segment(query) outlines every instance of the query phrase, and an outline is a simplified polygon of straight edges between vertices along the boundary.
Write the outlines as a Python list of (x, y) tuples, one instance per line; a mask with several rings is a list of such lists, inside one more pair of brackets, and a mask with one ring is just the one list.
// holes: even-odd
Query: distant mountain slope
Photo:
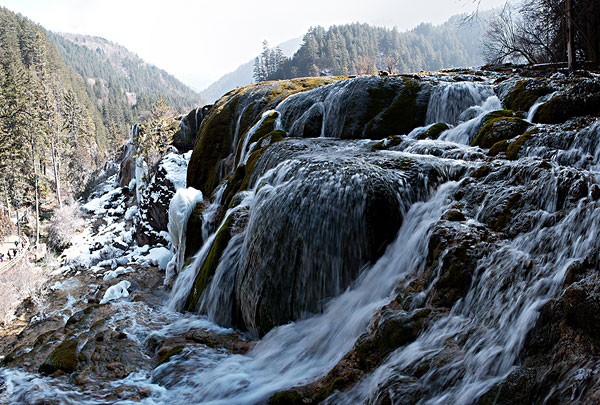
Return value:
[(406, 73), (447, 68), (478, 65), (483, 62), (480, 52), (479, 43), (485, 29), (482, 15), (479, 19), (466, 24), (463, 16), (453, 16), (446, 23), (437, 26), (427, 23), (422, 23), (410, 31), (402, 32), (392, 29), (356, 23), (331, 27), (327, 29), (320, 27), (311, 28), (304, 37), (302, 46), (293, 57), (282, 64), (278, 70), (267, 78), (276, 79), (319, 75), (325, 72), (332, 75), (371, 73), (381, 70), (391, 70), (397, 73)]
[(37, 188), (42, 201), (53, 189), (57, 196), (57, 200), (80, 193), (96, 168), (102, 166), (118, 145), (118, 133), (106, 125), (94, 100), (89, 96), (87, 83), (79, 74), (65, 63), (43, 27), (5, 8), (0, 6), (0, 182), (3, 195), (2, 202), (17, 209), (34, 203), (33, 190)]
[[(272, 79), (288, 78), (319, 75), (323, 73), (338, 74), (352, 74), (363, 73), (367, 64), (369, 69), (388, 70), (390, 61), (395, 62), (394, 69), (397, 73), (406, 73), (455, 67), (480, 65), (484, 62), (480, 52), (480, 42), (486, 27), (486, 20), (490, 12), (484, 11), (478, 13), (478, 18), (466, 21), (463, 15), (452, 16), (446, 23), (437, 26), (427, 23), (422, 23), (415, 28), (406, 32), (356, 23), (331, 27), (327, 29), (320, 27), (311, 28), (302, 39), (297, 38), (280, 45), (288, 60)], [(206, 101), (212, 102), (234, 88), (247, 85), (253, 82), (254, 59), (224, 76), (200, 93)]]
[(165, 71), (147, 63), (135, 54), (120, 45), (99, 37), (75, 34), (50, 33), (49, 36), (67, 65), (73, 68), (86, 80), (88, 93), (100, 109), (106, 122), (124, 122), (130, 124), (137, 120), (139, 114), (149, 109), (158, 96), (162, 94), (168, 104), (180, 112), (187, 112), (195, 106), (201, 104), (201, 96)]
[[(215, 101), (222, 96), (222, 95), (235, 88), (244, 86), (253, 83), (254, 58), (252, 60), (238, 67), (235, 71), (228, 73), (223, 76), (200, 93), (203, 99), (211, 103)], [(278, 45), (286, 56), (291, 57), (299, 48), (302, 42), (302, 38), (298, 37), (287, 41)]]

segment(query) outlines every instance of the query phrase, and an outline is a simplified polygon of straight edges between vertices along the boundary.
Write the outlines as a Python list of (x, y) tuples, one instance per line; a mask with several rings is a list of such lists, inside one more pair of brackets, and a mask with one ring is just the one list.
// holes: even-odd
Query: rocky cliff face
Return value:
[[(185, 264), (171, 286), (162, 286), (163, 255), (172, 255), (164, 228), (165, 195), (159, 197), (163, 205), (126, 207), (136, 199), (125, 186), (100, 198), (108, 226), (98, 226), (98, 238), (115, 241), (108, 248), (91, 243), (88, 261), (78, 260), (55, 291), (58, 302), (70, 303), (63, 282), (95, 285), (93, 292), (70, 288), (68, 294), (90, 301), (85, 307), (37, 324), (32, 315), (20, 341), (0, 342), (11, 350), (0, 375), (23, 400), (56, 398), (94, 403), (120, 399), (153, 402), (303, 403), (504, 404), (529, 403), (595, 403), (600, 393), (597, 346), (599, 242), (600, 216), (600, 117), (598, 76), (590, 73), (569, 77), (553, 72), (537, 76), (526, 72), (461, 70), (408, 76), (309, 78), (259, 84), (232, 91), (217, 102), (201, 123), (187, 170), (187, 184), (172, 183), (165, 196), (189, 185), (201, 190), (205, 200), (190, 202), (185, 241), (180, 243)], [(139, 219), (155, 230), (164, 248), (138, 247), (132, 226)], [(40, 396), (27, 391), (36, 370), (52, 374)], [(150, 181), (140, 195), (149, 203), (156, 194)], [(124, 288), (133, 294), (97, 302)], [(112, 286), (92, 281), (101, 270)], [(132, 362), (123, 362), (123, 353), (131, 353)]]
[[(598, 130), (598, 79), (592, 75), (568, 79), (562, 74), (526, 78), (513, 73), (464, 71), (445, 74), (391, 77), (333, 78), (331, 82), (285, 81), (238, 89), (219, 100), (203, 126), (188, 171), (188, 183), (212, 195), (221, 231), (236, 224), (219, 250), (226, 261), (214, 264), (208, 275), (200, 269), (186, 307), (210, 314), (215, 320), (263, 335), (276, 325), (324, 311), (327, 298), (338, 295), (354, 282), (364, 267), (377, 261), (398, 232), (410, 205), (427, 199), (440, 184), (459, 180), (445, 212), (430, 231), (424, 259), (411, 282), (398, 286), (398, 296), (375, 316), (371, 330), (359, 338), (353, 350), (319, 383), (287, 394), (313, 401), (353, 384), (371, 373), (396, 363), (387, 354), (408, 349), (410, 342), (437, 341), (441, 351), (402, 368), (401, 378), (393, 373), (367, 394), (363, 385), (337, 397), (334, 401), (370, 401), (383, 396), (397, 402), (393, 387), (402, 387), (402, 398), (438, 397), (443, 391), (429, 391), (428, 384), (476, 384), (487, 395), (471, 394), (484, 402), (521, 388), (520, 396), (534, 401), (545, 395), (565, 395), (541, 389), (544, 372), (531, 346), (540, 327), (552, 335), (556, 345), (564, 334), (547, 325), (549, 314), (537, 321), (538, 303), (547, 302), (542, 313), (553, 313), (574, 303), (551, 303), (565, 292), (569, 298), (593, 296), (582, 281), (560, 281), (572, 261), (583, 260), (596, 250), (592, 240), (573, 248), (568, 239), (585, 232), (574, 218), (585, 214), (585, 227), (596, 229), (595, 219), (589, 216), (596, 210), (599, 189), (594, 176)], [(437, 375), (453, 349), (463, 358), (475, 361), (478, 342), (489, 341), (505, 347), (512, 338), (520, 341), (507, 353), (487, 358), (485, 368), (497, 370), (494, 378), (484, 378), (480, 368), (447, 363), (448, 376)], [(475, 326), (443, 331), (438, 328), (455, 316), (467, 316)], [(476, 332), (489, 319), (499, 325), (521, 328), (514, 332)], [(439, 340), (446, 333), (466, 340), (457, 347), (447, 347)], [(509, 366), (533, 361), (537, 367), (510, 372)], [(242, 206), (245, 213), (241, 222), (230, 214)], [(521, 307), (509, 306), (504, 300), (517, 300)], [(533, 279), (543, 280), (544, 288), (533, 286)], [(572, 328), (578, 315), (565, 315), (569, 320)], [(528, 379), (538, 381), (535, 389), (528, 386)], [(538, 288), (533, 295), (524, 291)], [(570, 314), (581, 310), (563, 309)]]

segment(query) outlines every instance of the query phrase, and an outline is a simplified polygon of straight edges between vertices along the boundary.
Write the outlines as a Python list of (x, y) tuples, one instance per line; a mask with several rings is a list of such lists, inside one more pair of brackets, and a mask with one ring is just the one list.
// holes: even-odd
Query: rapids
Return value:
[[(491, 82), (449, 81), (425, 85), (418, 97), (429, 96), (424, 126), (377, 146), (377, 140), (344, 140), (344, 133), (362, 133), (359, 127), (349, 129), (344, 110), (347, 98), (362, 91), (359, 81), (344, 80), (290, 96), (265, 112), (245, 134), (238, 129), (249, 104), (238, 106), (233, 151), (240, 151), (233, 167), (243, 167), (260, 144), (249, 140), (267, 118), (277, 113), (275, 129), (285, 130), (290, 138), (267, 148), (254, 167), (248, 189), (237, 194), (222, 211), (228, 180), (217, 188), (202, 215), (202, 247), (179, 273), (169, 293), (159, 304), (121, 301), (108, 321), (121, 326), (128, 337), (142, 347), (155, 338), (166, 339), (197, 327), (225, 335), (244, 324), (255, 345), (245, 354), (204, 346), (187, 347), (153, 369), (142, 369), (118, 381), (87, 390), (62, 377), (50, 378), (9, 367), (0, 368), (0, 400), (21, 403), (44, 401), (85, 404), (103, 404), (119, 384), (125, 383), (145, 389), (141, 403), (264, 404), (274, 393), (308, 385), (327, 376), (368, 334), (375, 335), (387, 307), (407, 318), (428, 307), (432, 314), (412, 341), (394, 347), (346, 388), (332, 390), (324, 401), (331, 404), (381, 403), (472, 404), (514, 373), (542, 308), (559, 295), (569, 269), (597, 249), (600, 226), (600, 203), (591, 197), (600, 175), (599, 120), (581, 129), (568, 129), (560, 148), (545, 141), (556, 128), (535, 123), (537, 132), (515, 161), (491, 159), (484, 150), (470, 145), (488, 113), (504, 108)], [(397, 216), (393, 236), (371, 248), (364, 242), (372, 223), (364, 219), (372, 189), (383, 194)], [(294, 266), (298, 271), (287, 286), (283, 281), (276, 287), (294, 292), (293, 302), (283, 295), (269, 306), (281, 308), (283, 316), (264, 330), (255, 292), (266, 289), (254, 275), (263, 273), (267, 279), (286, 274)], [(454, 289), (460, 292), (443, 302), (444, 259), (452, 260), (453, 240), (466, 240), (467, 259), (461, 265), (473, 264), (466, 282)], [(183, 312), (194, 281), (224, 230), (231, 233), (210, 281), (199, 297), (197, 313)], [(417, 136), (441, 121), (450, 127), (436, 139), (417, 140)], [(448, 231), (448, 243), (435, 250), (431, 242)], [(530, 107), (528, 121), (550, 96), (541, 98)], [(290, 252), (293, 262), (282, 262), (278, 252)], [(462, 220), (449, 219), (451, 211), (465, 214)], [(304, 241), (302, 245), (281, 235), (292, 235)], [(326, 252), (349, 251), (338, 258)], [(582, 191), (571, 191), (576, 182)], [(558, 384), (556, 391), (568, 389)]]

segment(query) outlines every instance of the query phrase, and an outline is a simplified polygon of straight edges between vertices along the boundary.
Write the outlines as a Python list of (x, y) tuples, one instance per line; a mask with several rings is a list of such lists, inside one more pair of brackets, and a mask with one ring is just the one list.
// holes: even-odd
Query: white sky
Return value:
[[(197, 90), (201, 90), (224, 74), (230, 72), (260, 53), (263, 38), (273, 45), (304, 34), (310, 26), (364, 22), (374, 25), (391, 27), (396, 26), (402, 31), (413, 28), (421, 22), (442, 23), (451, 15), (473, 11), (473, 0), (302, 0), (291, 3), (280, 0), (36, 0), (0, 0), (0, 5), (20, 13), (50, 30), (100, 36), (124, 46), (147, 61), (167, 71)], [(505, 0), (481, 0), (481, 10), (504, 4)]]

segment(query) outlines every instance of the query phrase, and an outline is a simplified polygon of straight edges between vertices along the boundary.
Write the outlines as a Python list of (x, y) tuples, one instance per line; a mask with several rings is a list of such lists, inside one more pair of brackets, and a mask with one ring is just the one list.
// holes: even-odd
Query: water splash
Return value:
[(491, 97), (495, 95), (493, 86), (488, 84), (463, 81), (465, 82), (441, 83), (436, 86), (432, 92), (427, 111), (426, 124), (445, 123), (454, 124), (462, 113), (470, 107), (483, 105)]
[[(302, 321), (285, 325), (274, 329), (258, 343), (256, 347), (245, 356), (238, 355), (229, 357), (211, 367), (197, 371), (198, 361), (192, 356), (185, 361), (190, 375), (185, 384), (172, 386), (169, 392), (169, 399), (180, 398), (214, 404), (236, 403), (251, 404), (264, 400), (273, 392), (320, 376), (334, 365), (353, 345), (355, 340), (365, 329), (376, 310), (388, 302), (395, 286), (422, 269), (430, 228), (447, 208), (448, 197), (456, 187), (456, 183), (446, 183), (428, 202), (415, 203), (406, 214), (406, 219), (395, 241), (387, 250), (383, 257), (370, 269), (365, 269), (352, 288), (329, 303), (324, 313)], [(160, 383), (165, 375), (152, 381)]]

